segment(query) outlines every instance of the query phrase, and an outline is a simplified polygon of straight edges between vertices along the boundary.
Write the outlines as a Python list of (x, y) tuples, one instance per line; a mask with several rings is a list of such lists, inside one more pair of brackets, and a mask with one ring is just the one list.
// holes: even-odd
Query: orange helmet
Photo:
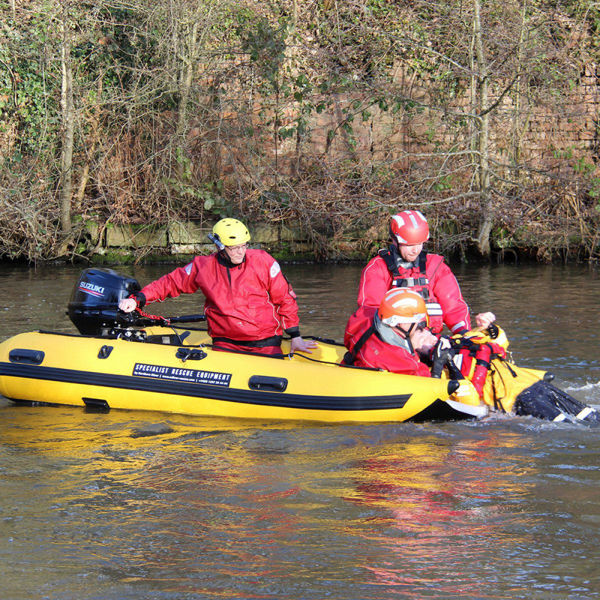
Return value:
[(416, 210), (406, 210), (395, 215), (391, 218), (390, 225), (390, 235), (400, 244), (411, 245), (425, 243), (429, 238), (429, 228), (427, 220), (421, 212)]
[(425, 301), (421, 295), (412, 290), (397, 288), (392, 288), (386, 292), (378, 310), (378, 315), (381, 322), (393, 328), (399, 325), (406, 324), (406, 325), (423, 323), (428, 326), (428, 315)]

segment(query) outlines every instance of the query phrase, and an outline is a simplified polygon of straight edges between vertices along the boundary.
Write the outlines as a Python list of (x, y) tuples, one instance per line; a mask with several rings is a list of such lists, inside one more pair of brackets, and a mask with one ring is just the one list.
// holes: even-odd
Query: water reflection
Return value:
[[(515, 544), (525, 543), (524, 539), (507, 539), (496, 546), (497, 557), (489, 553), (489, 541), (501, 539), (506, 523), (504, 503), (509, 495), (518, 497), (524, 494), (524, 484), (514, 480), (514, 472), (490, 474), (490, 465), (496, 462), (497, 436), (493, 432), (483, 438), (463, 440), (433, 436), (407, 440), (388, 448), (385, 455), (358, 462), (358, 477), (355, 490), (349, 499), (388, 515), (377, 519), (378, 535), (374, 536), (370, 526), (365, 541), (380, 547), (382, 552), (373, 563), (365, 566), (372, 574), (374, 584), (403, 590), (405, 597), (420, 597), (423, 588), (435, 588), (440, 595), (450, 597), (460, 589), (460, 593), (469, 597), (485, 597), (488, 582), (475, 575), (474, 567), (486, 560), (495, 560), (500, 563), (507, 563), (506, 550)], [(503, 452), (509, 451), (503, 439)]]
[[(351, 426), (286, 426), (188, 418), (165, 420), (159, 415), (116, 412), (103, 415), (43, 407), (5, 409), (0, 462), (9, 491), (4, 497), (2, 526), (10, 545), (0, 556), (32, 570), (25, 588), (37, 585), (52, 598), (321, 598), (326, 597), (363, 598), (427, 597), (500, 598), (525, 596), (532, 581), (542, 582), (549, 593), (575, 589), (562, 581), (550, 582), (556, 560), (552, 544), (558, 544), (573, 576), (588, 567), (567, 556), (594, 553), (595, 538), (585, 534), (584, 522), (598, 526), (598, 504), (592, 493), (583, 496), (565, 513), (578, 491), (598, 484), (597, 445), (572, 426), (491, 420), (478, 424)], [(13, 573), (5, 573), (9, 591), (18, 589)], [(93, 572), (94, 595), (86, 587)], [(142, 430), (165, 432), (139, 437)]]

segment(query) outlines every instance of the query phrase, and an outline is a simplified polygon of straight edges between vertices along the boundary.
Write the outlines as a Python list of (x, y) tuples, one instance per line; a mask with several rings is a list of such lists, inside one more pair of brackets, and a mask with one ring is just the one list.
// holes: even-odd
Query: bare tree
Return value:
[(62, 0), (62, 9), (60, 17), (60, 26), (61, 36), (60, 47), (61, 79), (61, 135), (60, 186), (60, 213), (61, 229), (64, 234), (70, 233), (71, 227), (71, 203), (73, 184), (73, 149), (74, 145), (75, 117), (73, 90), (73, 77), (71, 51), (71, 32), (69, 8), (70, 0)]
[[(400, 206), (423, 207), (439, 230), (436, 239), (455, 249), (475, 248), (486, 257), (493, 249), (489, 239), (501, 235), (511, 244), (524, 210), (532, 222), (567, 213), (576, 233), (597, 246), (584, 221), (600, 192), (592, 144), (564, 148), (537, 140), (531, 126), (545, 116), (564, 121), (579, 115), (566, 109), (584, 66), (600, 62), (590, 39), (600, 12), (592, 0), (549, 3), (538, 0), (346, 0), (273, 0), (58, 0), (11, 3), (0, 6), (0, 112), (3, 166), (0, 170), (3, 202), (10, 197), (21, 213), (32, 205), (29, 234), (38, 237), (27, 253), (56, 254), (55, 237), (69, 241), (74, 252), (81, 233), (78, 217), (151, 226), (174, 218), (214, 216), (239, 212), (255, 218), (300, 223), (321, 256), (343, 256), (349, 241), (366, 251), (371, 234), (364, 235)], [(7, 210), (0, 231), (20, 240), (24, 234), (10, 227), (15, 210)]]

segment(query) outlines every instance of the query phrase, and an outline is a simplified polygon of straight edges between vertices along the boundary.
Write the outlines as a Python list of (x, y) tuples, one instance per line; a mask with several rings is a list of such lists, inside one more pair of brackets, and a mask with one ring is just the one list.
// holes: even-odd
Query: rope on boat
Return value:
[(150, 320), (159, 321), (168, 326), (172, 325), (170, 319), (164, 317), (159, 315), (155, 315), (147, 313), (137, 306), (135, 310), (141, 316), (150, 319)]

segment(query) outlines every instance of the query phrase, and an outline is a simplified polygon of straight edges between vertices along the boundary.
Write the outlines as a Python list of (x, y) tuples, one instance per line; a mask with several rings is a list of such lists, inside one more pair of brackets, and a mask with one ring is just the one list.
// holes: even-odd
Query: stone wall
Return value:
[[(599, 159), (598, 118), (600, 106), (599, 67), (591, 62), (585, 68), (570, 92), (558, 103), (555, 97), (548, 105), (541, 103), (519, 107), (519, 118), (515, 119), (516, 107), (510, 94), (505, 95), (491, 114), (490, 133), (490, 153), (499, 165), (510, 163), (516, 138), (518, 138), (520, 161), (526, 166), (544, 171), (570, 167), (580, 158), (592, 165)], [(338, 96), (330, 110), (311, 117), (310, 124), (311, 134), (305, 149), (308, 156), (327, 156), (334, 161), (350, 157), (355, 161), (380, 162), (401, 169), (407, 169), (420, 160), (428, 161), (423, 155), (453, 146), (468, 149), (470, 129), (461, 130), (447, 120), (441, 111), (426, 107), (421, 111), (401, 110), (395, 113), (380, 110), (377, 106), (369, 106), (371, 117), (367, 120), (355, 119), (352, 124), (353, 140), (351, 144), (340, 126), (343, 110), (362, 97)], [(399, 66), (394, 80), (405, 87), (406, 96), (425, 106), (436, 105), (429, 96), (427, 81), (407, 77)], [(296, 151), (294, 140), (289, 139), (281, 142), (277, 150), (280, 166), (295, 161)], [(467, 89), (449, 107), (457, 113), (471, 113)], [(339, 133), (332, 141), (328, 141), (328, 132), (334, 130)], [(490, 105), (495, 103), (494, 90), (490, 90)]]
[[(92, 256), (93, 261), (102, 262), (102, 256), (110, 261), (119, 261), (144, 255), (149, 259), (156, 259), (160, 257), (164, 260), (170, 257), (175, 261), (182, 257), (212, 253), (216, 248), (207, 238), (216, 221), (186, 222), (175, 221), (167, 225), (149, 225), (143, 226), (121, 225), (109, 225), (103, 228), (94, 222), (87, 222), (86, 227), (87, 244), (96, 249)], [(252, 236), (251, 247), (264, 249), (281, 258), (303, 257), (308, 258), (312, 257), (312, 246), (304, 233), (298, 229), (293, 229), (281, 224), (271, 225), (264, 223), (247, 223)]]

